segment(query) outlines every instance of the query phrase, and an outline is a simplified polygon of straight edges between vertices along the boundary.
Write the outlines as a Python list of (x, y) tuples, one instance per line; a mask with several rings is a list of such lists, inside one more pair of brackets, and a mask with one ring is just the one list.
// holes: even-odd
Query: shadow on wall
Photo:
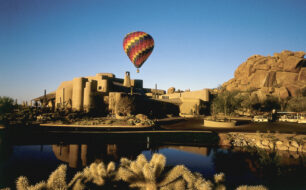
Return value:
[(167, 117), (168, 114), (170, 114), (174, 116), (178, 116), (180, 111), (178, 106), (174, 104), (170, 103), (147, 98), (143, 96), (138, 96), (136, 95), (134, 100), (135, 102), (135, 114), (141, 113), (146, 115), (152, 118), (162, 118)]

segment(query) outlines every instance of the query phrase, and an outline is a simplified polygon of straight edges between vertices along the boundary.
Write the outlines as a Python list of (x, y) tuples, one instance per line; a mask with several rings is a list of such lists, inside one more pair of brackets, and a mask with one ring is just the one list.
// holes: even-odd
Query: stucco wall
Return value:
[[(73, 86), (72, 81), (65, 81), (64, 83), (63, 81), (56, 91), (56, 95), (55, 104), (56, 108), (58, 108), (58, 106), (64, 102), (66, 103), (66, 107), (71, 108), (72, 98), (72, 94)], [(64, 88), (65, 90), (63, 90)], [(62, 92), (64, 91), (64, 93)]]
[(192, 99), (185, 98), (180, 99), (182, 100), (182, 104), (180, 106), (180, 113), (183, 114), (198, 114), (198, 109), (200, 105), (200, 99), (196, 99), (192, 98)]
[(192, 98), (196, 99), (200, 99), (200, 100), (208, 102), (209, 100), (209, 93), (208, 89), (204, 89), (202, 90), (193, 91), (187, 92), (177, 92), (170, 94), (163, 95), (161, 98), (167, 99), (167, 96), (169, 99), (178, 98), (187, 98), (191, 99)]

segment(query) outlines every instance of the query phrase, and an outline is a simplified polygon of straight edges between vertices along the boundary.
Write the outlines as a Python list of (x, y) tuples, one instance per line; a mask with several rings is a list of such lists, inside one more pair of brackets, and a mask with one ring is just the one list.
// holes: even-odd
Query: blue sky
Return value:
[[(118, 77), (123, 77), (125, 71), (130, 71), (132, 78), (144, 79), (144, 87), (153, 88), (156, 83), (160, 89), (166, 89), (172, 86), (183, 90), (187, 89), (196, 90), (206, 88), (214, 88), (232, 78), (236, 68), (249, 57), (254, 54), (269, 55), (286, 49), (294, 51), (306, 51), (306, 0), (213, 0), (209, 1), (199, 0), (158, 0), (154, 1), (134, 0), (70, 0), (0, 0), (0, 96), (8, 96), (21, 100), (28, 100), (42, 95), (45, 88), (48, 92), (55, 91), (62, 81), (71, 80), (75, 77), (95, 75), (100, 72), (112, 72)], [(155, 47), (151, 55), (142, 67), (139, 74), (123, 51), (122, 42), (125, 35), (133, 31), (143, 31), (148, 33), (154, 38)]]

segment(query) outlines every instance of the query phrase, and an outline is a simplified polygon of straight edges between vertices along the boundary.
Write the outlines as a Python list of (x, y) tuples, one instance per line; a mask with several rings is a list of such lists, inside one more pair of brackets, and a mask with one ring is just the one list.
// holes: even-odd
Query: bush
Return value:
[(0, 95), (0, 114), (3, 114), (12, 112), (15, 107), (14, 102), (14, 100), (12, 98), (4, 96), (2, 98)]
[(129, 115), (135, 111), (134, 98), (129, 96), (125, 96), (121, 98), (120, 99), (117, 103), (116, 106), (115, 110), (116, 108), (116, 114), (122, 115), (125, 116)]
[(288, 101), (287, 108), (288, 111), (301, 112), (306, 111), (306, 97), (296, 97), (292, 98)]
[(261, 107), (261, 111), (269, 111), (269, 112), (273, 110), (274, 109), (279, 110), (281, 106), (280, 105), (278, 98), (274, 97), (269, 97), (262, 103)]

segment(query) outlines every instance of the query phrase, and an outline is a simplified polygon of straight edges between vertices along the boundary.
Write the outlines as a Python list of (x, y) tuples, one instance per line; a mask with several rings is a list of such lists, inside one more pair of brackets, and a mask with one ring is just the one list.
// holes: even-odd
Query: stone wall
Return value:
[(220, 134), (219, 135), (220, 139), (219, 143), (220, 145), (231, 146), (248, 146), (272, 150), (277, 150), (293, 152), (299, 153), (306, 154), (306, 135), (287, 134), (263, 133), (222, 133)]

